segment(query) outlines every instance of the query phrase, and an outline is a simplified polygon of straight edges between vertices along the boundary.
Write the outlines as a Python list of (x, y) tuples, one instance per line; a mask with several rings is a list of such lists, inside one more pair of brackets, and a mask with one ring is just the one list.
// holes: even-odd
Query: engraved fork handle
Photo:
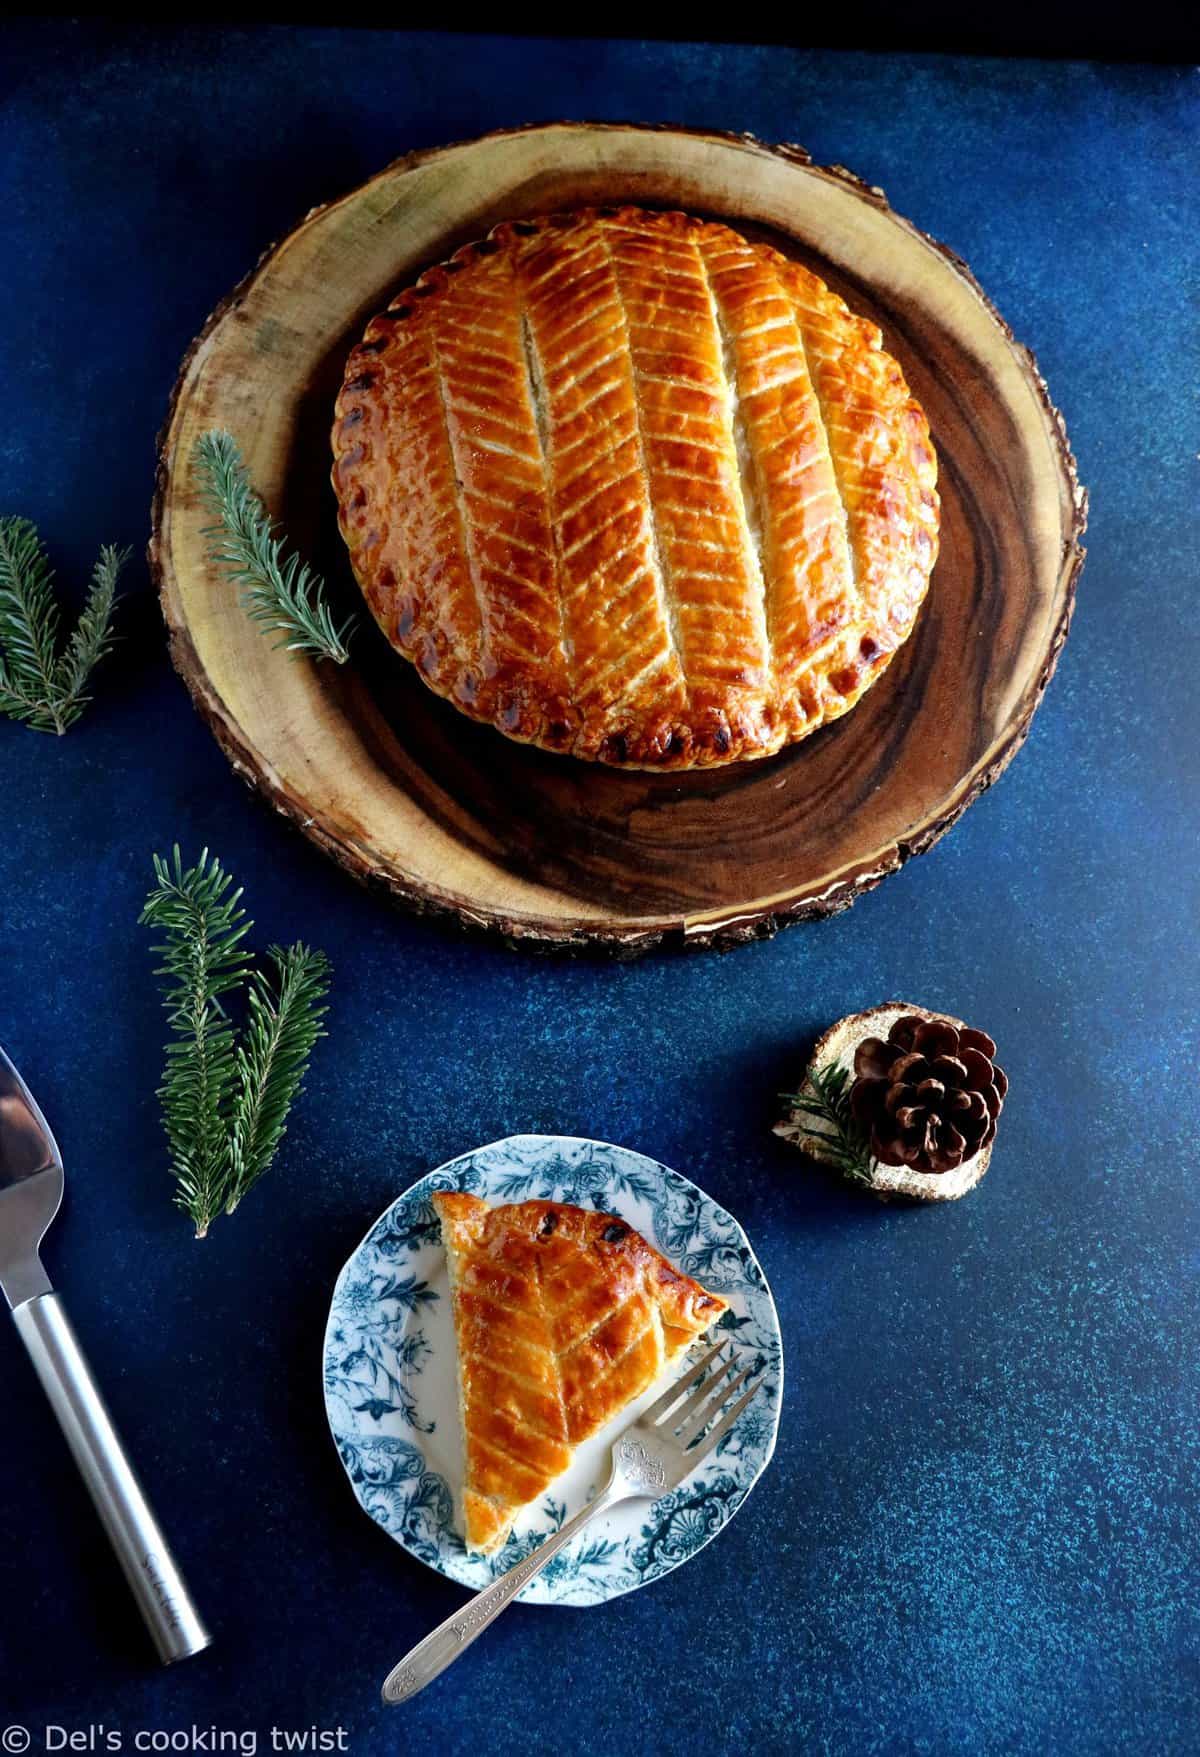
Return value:
[(407, 1701), (440, 1675), (507, 1607), (522, 1587), (537, 1575), (592, 1518), (632, 1492), (615, 1471), (612, 1478), (587, 1506), (580, 1510), (530, 1556), (515, 1565), (457, 1611), (420, 1642), (393, 1669), (382, 1687), (383, 1702), (397, 1704)]

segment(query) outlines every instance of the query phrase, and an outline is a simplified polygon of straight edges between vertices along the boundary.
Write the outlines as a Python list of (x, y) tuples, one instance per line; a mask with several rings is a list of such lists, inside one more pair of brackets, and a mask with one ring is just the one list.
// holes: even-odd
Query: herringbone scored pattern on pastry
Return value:
[(505, 224), (430, 272), (372, 322), (351, 355), (336, 410), (333, 481), (356, 575), (384, 632), (436, 692), (515, 739), (619, 765), (682, 768), (767, 755), (847, 711), (879, 675), (911, 630), (938, 552), (937, 464), (925, 418), (874, 325), (857, 317), (814, 275), (773, 249), (688, 215), (620, 208)]
[(616, 1217), (540, 1200), (495, 1208), (467, 1193), (447, 1192), (433, 1196), (447, 1250), (457, 1342), (460, 1404), (465, 1451), (464, 1520), (468, 1548), (487, 1552), (503, 1544), (517, 1515), (540, 1496), (570, 1464), (574, 1448), (644, 1392), (726, 1309), (726, 1302), (674, 1268), (636, 1232)]

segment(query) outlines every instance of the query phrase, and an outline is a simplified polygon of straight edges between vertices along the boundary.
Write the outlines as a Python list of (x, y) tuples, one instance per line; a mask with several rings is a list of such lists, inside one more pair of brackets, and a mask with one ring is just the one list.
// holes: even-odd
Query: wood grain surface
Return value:
[[(726, 945), (839, 909), (938, 838), (1006, 765), (1024, 738), (1068, 630), (1087, 511), (1064, 430), (1037, 370), (960, 260), (891, 211), (883, 195), (840, 168), (816, 168), (800, 147), (768, 147), (747, 138), (618, 125), (562, 124), (507, 132), (402, 159), (342, 200), (309, 215), (215, 311), (183, 363), (163, 437), (150, 548), (176, 665), (235, 769), (350, 871), (407, 903), (544, 948), (598, 946), (628, 954), (659, 944)], [(328, 485), (330, 415), (348, 350), (393, 291), (501, 219), (624, 200), (721, 217), (801, 259), (880, 328), (928, 415), (940, 460), (941, 553), (917, 628), (884, 677), (845, 719), (770, 760), (682, 776), (615, 771), (515, 745), (435, 698), (362, 613), (349, 667), (310, 664), (272, 648), (208, 557), (189, 461), (198, 435), (216, 426), (233, 432), (265, 501), (348, 608), (357, 600)]]

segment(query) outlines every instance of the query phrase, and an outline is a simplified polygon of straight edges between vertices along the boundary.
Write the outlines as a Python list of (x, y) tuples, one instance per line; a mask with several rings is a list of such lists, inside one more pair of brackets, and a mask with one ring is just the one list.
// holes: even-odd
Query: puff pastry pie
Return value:
[(676, 1269), (624, 1222), (613, 1216), (540, 1200), (493, 1208), (473, 1195), (446, 1191), (432, 1197), (443, 1230), (451, 1281), (465, 1456), (464, 1518), (467, 1546), (488, 1553), (504, 1543), (515, 1519), (569, 1466), (574, 1448), (632, 1402), (722, 1314), (727, 1303)]
[(384, 633), (440, 695), (515, 739), (611, 764), (676, 770), (768, 755), (847, 711), (880, 674), (912, 628), (938, 553), (937, 464), (926, 419), (878, 332), (799, 263), (718, 223), (628, 207), (506, 223), (425, 275), (372, 322), (350, 357), (336, 409), (333, 478), (343, 532), (358, 580)]

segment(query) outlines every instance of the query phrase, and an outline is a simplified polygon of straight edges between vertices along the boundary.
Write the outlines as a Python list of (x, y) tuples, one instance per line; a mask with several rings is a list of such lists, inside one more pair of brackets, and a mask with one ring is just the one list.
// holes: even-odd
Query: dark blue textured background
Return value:
[[(157, 430), (180, 354), (218, 298), (297, 217), (406, 150), (536, 118), (660, 118), (796, 141), (884, 186), (897, 209), (962, 253), (1043, 366), (1093, 495), (1089, 561), (1061, 670), (1014, 767), (938, 848), (837, 920), (732, 954), (615, 965), (534, 960), (409, 921), (356, 889), (238, 785), (169, 668), (143, 563), (132, 572), (121, 647), (89, 718), (61, 742), (0, 724), (0, 1035), (34, 1084), (67, 1155), (70, 1199), (47, 1256), (217, 1637), (209, 1655), (159, 1674), (14, 1337), (0, 1330), (0, 1720), (77, 1727), (140, 1728), (345, 1726), (350, 1750), (518, 1751), (1185, 1752), (1200, 1746), (1196, 1096), (1198, 718), (1195, 650), (1200, 79), (1193, 70), (943, 60), (761, 49), (265, 30), (132, 35), (62, 22), (8, 28), (0, 43), (0, 508), (37, 519), (76, 594), (101, 540), (144, 543)], [(775, 1288), (788, 1347), (788, 1391), (777, 1460), (741, 1517), (685, 1570), (603, 1610), (515, 1609), (443, 1685), (402, 1712), (376, 1706), (385, 1669), (462, 1594), (394, 1549), (356, 1509), (324, 1429), (319, 1376), (320, 1335), (334, 1274), (370, 1220), (415, 1175), (460, 1150), (519, 1128), (593, 1134), (642, 1148), (687, 1172), (743, 1219)], [(214, 846), (246, 885), (260, 942), (303, 935), (328, 949), (337, 971), (333, 1025), (271, 1181), (200, 1245), (171, 1207), (154, 1096), (163, 1033), (137, 913), (155, 848)], [(831, 1018), (896, 994), (962, 1014), (995, 1033), (1014, 1084), (992, 1172), (980, 1192), (944, 1210), (883, 1209), (829, 1181), (769, 1135), (776, 1095)]]

